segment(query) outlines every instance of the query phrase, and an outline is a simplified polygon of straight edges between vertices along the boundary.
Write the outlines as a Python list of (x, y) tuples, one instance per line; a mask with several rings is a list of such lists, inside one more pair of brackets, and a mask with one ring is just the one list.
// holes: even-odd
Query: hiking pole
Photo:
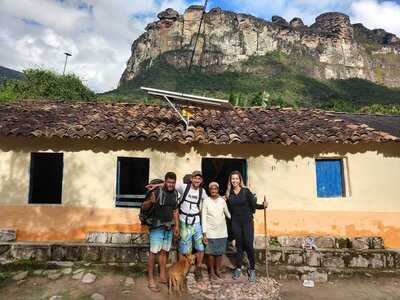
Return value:
[(266, 209), (267, 209), (265, 205), (266, 201), (266, 197), (264, 194), (264, 203), (263, 201), (264, 207), (264, 226), (265, 244), (265, 263), (267, 279), (269, 279), (268, 261), (268, 256), (269, 252), (268, 249), (269, 245), (269, 241), (267, 233), (267, 226)]

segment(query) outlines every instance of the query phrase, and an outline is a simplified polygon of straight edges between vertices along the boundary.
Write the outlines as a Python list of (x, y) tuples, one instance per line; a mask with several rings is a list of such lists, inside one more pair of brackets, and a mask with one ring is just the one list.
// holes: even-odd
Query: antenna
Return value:
[(209, 0), (205, 0), (205, 3), (203, 7), (202, 15), (201, 17), (199, 26), (197, 35), (196, 36), (195, 42), (191, 58), (188, 69), (189, 72), (191, 69), (191, 68), (193, 61), (195, 53), (195, 52), (197, 45), (198, 39), (200, 32), (202, 24), (204, 17), (205, 12), (208, 1)]
[(186, 130), (188, 130), (189, 122), (191, 116), (193, 116), (193, 112), (190, 108), (190, 106), (197, 106), (207, 108), (228, 109), (232, 109), (233, 107), (228, 100), (224, 100), (213, 98), (180, 93), (164, 90), (145, 87), (140, 88), (148, 93), (148, 94), (166, 101), (172, 107), (182, 120), (185, 124)]

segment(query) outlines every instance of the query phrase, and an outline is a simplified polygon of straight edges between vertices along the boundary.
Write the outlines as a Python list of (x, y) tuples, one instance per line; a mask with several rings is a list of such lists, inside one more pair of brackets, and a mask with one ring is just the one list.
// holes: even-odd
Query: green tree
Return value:
[(73, 74), (61, 75), (49, 70), (32, 69), (28, 69), (23, 71), (25, 78), (21, 80), (13, 80), (7, 81), (4, 85), (0, 87), (0, 101), (7, 101), (29, 99), (58, 100), (66, 100), (87, 101), (95, 99), (95, 93), (83, 84), (79, 77)]

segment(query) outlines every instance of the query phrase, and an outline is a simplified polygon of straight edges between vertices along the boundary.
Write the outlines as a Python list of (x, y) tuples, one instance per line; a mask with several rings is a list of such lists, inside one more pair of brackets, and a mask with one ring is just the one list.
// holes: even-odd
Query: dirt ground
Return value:
[[(18, 299), (25, 300), (48, 299), (52, 296), (58, 295), (62, 300), (77, 299), (91, 299), (92, 293), (98, 293), (106, 297), (105, 299), (117, 300), (130, 299), (147, 299), (151, 300), (176, 299), (179, 297), (168, 295), (166, 286), (162, 286), (162, 292), (158, 294), (152, 293), (148, 290), (146, 279), (143, 274), (127, 273), (118, 273), (93, 270), (85, 270), (96, 274), (97, 278), (95, 282), (91, 284), (84, 284), (79, 280), (75, 280), (69, 275), (64, 275), (58, 279), (51, 280), (43, 276), (38, 276), (30, 275), (23, 281), (15, 281), (10, 278), (3, 280), (0, 284), (0, 299), (5, 300)], [(368, 299), (375, 300), (400, 300), (400, 278), (396, 277), (389, 277), (387, 278), (365, 278), (341, 279), (335, 280), (322, 284), (318, 284), (313, 288), (308, 288), (302, 287), (301, 282), (296, 280), (280, 280), (281, 288), (281, 295), (283, 300), (337, 300), (364, 300)], [(126, 286), (125, 281), (127, 277), (132, 277), (136, 280), (134, 285)], [(187, 297), (182, 297), (179, 299), (190, 299)]]
[(282, 300), (366, 300), (400, 300), (400, 278), (392, 277), (390, 278), (365, 278), (343, 279), (330, 281), (329, 283), (318, 284), (313, 288), (308, 288), (302, 287), (301, 281), (293, 280), (288, 280), (280, 281), (281, 287), (281, 294)]

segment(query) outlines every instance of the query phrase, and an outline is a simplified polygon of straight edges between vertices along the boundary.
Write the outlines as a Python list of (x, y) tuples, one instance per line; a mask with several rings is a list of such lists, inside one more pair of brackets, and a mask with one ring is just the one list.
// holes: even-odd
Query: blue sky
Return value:
[[(62, 71), (65, 50), (73, 54), (69, 62), (67, 71), (77, 73), (89, 87), (97, 91), (106, 91), (116, 87), (130, 55), (131, 44), (142, 33), (148, 22), (154, 21), (159, 11), (171, 7), (182, 13), (191, 4), (200, 4), (204, 1), (177, 0), (12, 0), (0, 0), (0, 65), (19, 70), (36, 67)], [(280, 15), (289, 20), (294, 17), (301, 17), (306, 24), (310, 25), (319, 14), (329, 11), (340, 11), (349, 15), (353, 23), (361, 22), (369, 28), (382, 28), (400, 36), (400, 0), (381, 1), (377, 0), (267, 0), (246, 1), (242, 0), (209, 0), (208, 9), (218, 6), (224, 9), (251, 14), (269, 20), (272, 15)]]

